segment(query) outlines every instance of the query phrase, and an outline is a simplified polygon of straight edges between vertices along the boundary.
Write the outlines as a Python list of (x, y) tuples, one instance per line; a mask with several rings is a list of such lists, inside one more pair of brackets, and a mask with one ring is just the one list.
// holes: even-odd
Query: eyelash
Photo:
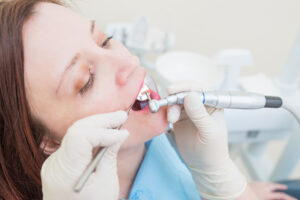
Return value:
[[(90, 76), (87, 82), (84, 87), (79, 90), (79, 92), (81, 95), (85, 94), (88, 90), (92, 86), (94, 82), (95, 75), (92, 71), (91, 73), (91, 69), (89, 69), (89, 72)], [(111, 36), (107, 38), (101, 45), (102, 48), (106, 47), (109, 43), (109, 42), (113, 37)]]
[(109, 36), (101, 45), (101, 47), (106, 47), (111, 39), (113, 38), (113, 36)]

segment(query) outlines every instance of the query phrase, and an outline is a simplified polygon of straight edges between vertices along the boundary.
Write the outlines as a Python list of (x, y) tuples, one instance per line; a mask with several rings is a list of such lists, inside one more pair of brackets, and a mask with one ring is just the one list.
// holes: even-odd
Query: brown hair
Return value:
[(24, 60), (22, 31), (24, 23), (33, 15), (35, 5), (40, 2), (48, 2), (62, 5), (58, 0), (12, 0), (0, 1), (0, 105), (0, 178), (0, 199), (12, 200), (13, 199), (42, 199), (42, 192), (40, 172), (42, 164), (46, 158), (39, 146), (43, 137), (43, 126), (32, 118), (26, 96), (25, 92), (24, 73)]

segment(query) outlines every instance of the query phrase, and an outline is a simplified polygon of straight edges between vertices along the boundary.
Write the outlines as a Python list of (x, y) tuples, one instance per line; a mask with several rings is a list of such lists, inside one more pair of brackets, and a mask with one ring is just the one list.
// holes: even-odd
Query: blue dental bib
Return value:
[(130, 200), (197, 200), (201, 199), (199, 194), (196, 189), (196, 187), (191, 174), (186, 165), (180, 158), (175, 150), (171, 145), (166, 135), (162, 134), (154, 138), (146, 143), (147, 151), (138, 172), (133, 185), (130, 192), (129, 199)]

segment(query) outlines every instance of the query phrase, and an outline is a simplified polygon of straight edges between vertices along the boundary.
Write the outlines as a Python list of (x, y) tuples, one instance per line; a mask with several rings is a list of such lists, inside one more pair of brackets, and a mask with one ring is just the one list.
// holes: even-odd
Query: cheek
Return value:
[(87, 97), (89, 101), (76, 101), (68, 99), (57, 107), (51, 109), (49, 114), (46, 120), (50, 123), (49, 126), (56, 130), (53, 132), (59, 133), (58, 136), (61, 140), (65, 134), (68, 128), (75, 122), (86, 117), (97, 114), (113, 112), (118, 105), (111, 103), (106, 103), (109, 102), (102, 98), (102, 93), (98, 95), (94, 95)]
[(132, 112), (129, 116), (128, 120), (124, 123), (123, 128), (128, 130), (130, 133), (129, 137), (127, 139), (123, 144), (121, 148), (124, 149), (129, 148), (136, 145), (142, 144), (156, 136), (161, 134), (165, 132), (168, 126), (167, 115), (166, 109), (161, 109), (159, 112), (154, 114), (150, 113), (146, 113)]

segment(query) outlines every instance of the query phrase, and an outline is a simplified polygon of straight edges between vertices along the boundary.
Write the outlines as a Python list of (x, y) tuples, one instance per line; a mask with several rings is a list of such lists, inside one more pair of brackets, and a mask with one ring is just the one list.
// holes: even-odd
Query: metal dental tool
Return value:
[[(202, 103), (207, 106), (212, 107), (219, 108), (242, 109), (249, 109), (270, 108), (280, 108), (282, 105), (282, 99), (279, 97), (271, 96), (267, 96), (255, 93), (246, 92), (238, 91), (209, 91), (205, 92), (198, 92), (202, 98)], [(156, 113), (161, 107), (184, 103), (184, 99), (188, 92), (183, 92), (174, 94), (160, 100), (149, 100), (149, 107), (152, 113)]]

